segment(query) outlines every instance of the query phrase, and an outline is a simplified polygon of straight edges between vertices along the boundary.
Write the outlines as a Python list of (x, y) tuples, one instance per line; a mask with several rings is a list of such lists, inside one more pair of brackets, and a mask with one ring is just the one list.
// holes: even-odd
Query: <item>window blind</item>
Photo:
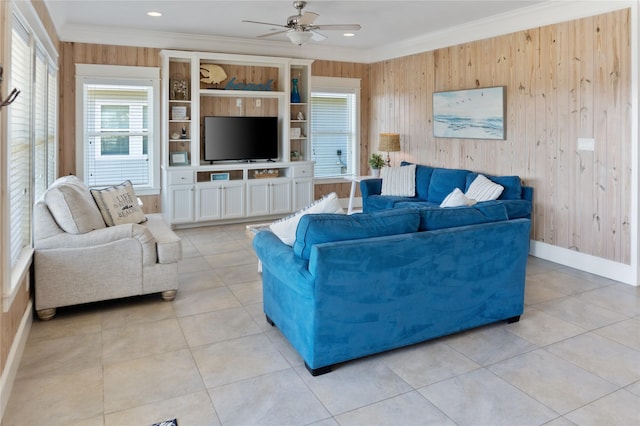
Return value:
[(14, 17), (12, 28), (11, 51), (11, 81), (8, 86), (20, 88), (21, 92), (8, 110), (9, 136), (9, 192), (10, 214), (10, 266), (14, 267), (23, 248), (30, 245), (30, 225), (31, 211), (30, 207), (31, 193), (30, 187), (31, 159), (31, 104), (32, 94), (30, 78), (32, 74), (31, 62), (31, 51), (29, 34), (22, 24)]
[(47, 112), (48, 105), (47, 100), (47, 61), (44, 53), (40, 48), (36, 48), (35, 61), (34, 86), (33, 122), (34, 154), (34, 200), (39, 199), (48, 187), (47, 176), (47, 121), (48, 117)]
[(353, 173), (352, 167), (353, 161), (353, 146), (355, 138), (355, 95), (350, 93), (313, 92), (311, 106), (311, 137), (312, 159), (315, 163), (315, 177), (324, 177), (340, 176)]
[(85, 182), (90, 186), (106, 186), (119, 184), (128, 179), (135, 185), (150, 186), (150, 165), (148, 149), (148, 141), (153, 135), (149, 125), (151, 121), (149, 116), (153, 99), (153, 89), (151, 81), (133, 85), (84, 83), (84, 150)]

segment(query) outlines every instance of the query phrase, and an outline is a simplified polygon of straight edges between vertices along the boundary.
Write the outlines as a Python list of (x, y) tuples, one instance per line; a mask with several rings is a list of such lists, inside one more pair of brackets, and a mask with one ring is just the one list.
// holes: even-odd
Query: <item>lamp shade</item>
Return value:
[(385, 152), (395, 152), (400, 151), (401, 147), (400, 146), (400, 135), (396, 133), (380, 133), (379, 137), (379, 141), (378, 150)]
[(309, 31), (295, 30), (289, 30), (286, 34), (292, 43), (300, 46), (306, 43), (312, 38), (313, 34)]

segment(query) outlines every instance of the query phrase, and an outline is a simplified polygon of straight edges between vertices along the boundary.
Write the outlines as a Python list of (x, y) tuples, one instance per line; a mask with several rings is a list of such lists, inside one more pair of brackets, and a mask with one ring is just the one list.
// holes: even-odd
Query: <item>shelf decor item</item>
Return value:
[(298, 80), (299, 79), (295, 78), (291, 80), (293, 81), (292, 82), (291, 99), (291, 103), (300, 103), (301, 99), (298, 86)]
[(255, 170), (254, 173), (254, 178), (258, 179), (265, 178), (274, 178), (279, 177), (279, 170), (275, 169), (265, 169), (261, 170)]
[(189, 85), (188, 80), (181, 75), (176, 75), (170, 78), (170, 100), (189, 100)]
[(187, 120), (187, 107), (185, 106), (173, 106), (171, 107), (172, 115), (172, 120)]
[(170, 155), (169, 159), (170, 161), (170, 165), (173, 166), (188, 165), (188, 153), (185, 151), (182, 151), (178, 152), (171, 152)]
[(227, 172), (221, 172), (219, 173), (212, 173), (210, 176), (210, 180), (213, 181), (222, 181), (220, 180), (228, 181), (230, 177), (230, 174)]

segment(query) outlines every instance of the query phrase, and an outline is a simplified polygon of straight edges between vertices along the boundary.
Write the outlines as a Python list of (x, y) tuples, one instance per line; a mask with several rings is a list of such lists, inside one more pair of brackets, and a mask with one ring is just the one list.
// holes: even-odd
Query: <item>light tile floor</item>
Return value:
[(181, 230), (185, 258), (180, 264), (180, 288), (175, 302), (164, 302), (156, 295), (59, 310), (52, 322), (34, 321), (2, 425), (92, 426), (97, 425), (147, 425), (177, 416), (180, 426), (203, 425), (531, 425), (640, 425), (640, 289), (533, 258), (528, 263), (525, 313), (518, 324), (499, 323), (433, 341), (343, 364), (327, 375), (310, 377), (300, 358), (276, 328), (266, 325), (261, 306), (261, 280), (244, 224)]

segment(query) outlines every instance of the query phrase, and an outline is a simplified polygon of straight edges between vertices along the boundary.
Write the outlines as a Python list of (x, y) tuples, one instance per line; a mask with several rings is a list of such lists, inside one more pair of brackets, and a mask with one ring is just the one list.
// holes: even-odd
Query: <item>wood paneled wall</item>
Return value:
[[(402, 153), (392, 154), (393, 161), (406, 160), (437, 166), (463, 168), (493, 174), (513, 174), (521, 176), (526, 184), (534, 187), (533, 240), (626, 264), (630, 263), (631, 149), (631, 80), (630, 13), (629, 9), (455, 46), (371, 65), (371, 96), (369, 134), (388, 131), (401, 133)], [(505, 85), (507, 94), (507, 139), (502, 141), (434, 138), (432, 122), (432, 92)], [(595, 151), (577, 151), (577, 138), (595, 138)]]
[[(368, 164), (367, 160), (370, 152), (370, 146), (374, 147), (377, 145), (371, 145), (369, 119), (370, 115), (370, 96), (371, 90), (369, 78), (370, 66), (367, 64), (318, 60), (313, 62), (311, 70), (313, 76), (330, 77), (357, 78), (361, 79), (360, 142), (360, 174), (368, 174)], [(345, 183), (339, 183), (315, 185), (315, 199), (332, 192), (336, 192), (340, 198), (348, 198), (350, 193), (350, 183), (345, 181)], [(359, 187), (356, 196), (360, 196)]]
[[(61, 58), (60, 77), (61, 85), (60, 92), (59, 137), (58, 166), (59, 176), (76, 174), (76, 157), (75, 153), (76, 123), (75, 98), (76, 94), (75, 69), (75, 64), (93, 64), (161, 67), (160, 49), (152, 48), (129, 47), (66, 42), (61, 45)], [(160, 195), (153, 196), (141, 196), (144, 206), (145, 213), (151, 213), (160, 212), (161, 206)]]

